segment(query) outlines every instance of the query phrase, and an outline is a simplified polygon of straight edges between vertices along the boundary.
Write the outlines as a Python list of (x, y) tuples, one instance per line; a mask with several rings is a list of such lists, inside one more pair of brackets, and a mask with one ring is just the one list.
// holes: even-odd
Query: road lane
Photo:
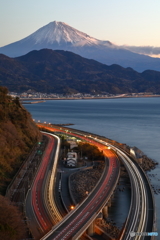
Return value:
[(31, 191), (32, 204), (34, 212), (41, 228), (46, 232), (50, 230), (52, 226), (52, 223), (49, 218), (44, 205), (43, 192), (44, 187), (43, 184), (45, 177), (46, 172), (50, 161), (50, 156), (54, 147), (55, 141), (52, 137), (49, 137), (49, 142), (46, 150), (44, 153), (42, 161), (37, 174), (34, 181)]

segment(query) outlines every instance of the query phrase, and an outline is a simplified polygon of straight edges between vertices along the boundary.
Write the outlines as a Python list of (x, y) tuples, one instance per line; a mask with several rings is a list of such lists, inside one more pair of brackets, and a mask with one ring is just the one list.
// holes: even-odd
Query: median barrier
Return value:
[(57, 146), (56, 151), (53, 165), (50, 176), (48, 189), (48, 198), (49, 204), (52, 214), (53, 219), (57, 221), (55, 222), (58, 223), (62, 218), (62, 217), (57, 208), (55, 203), (53, 194), (54, 190), (55, 183), (56, 181), (55, 174), (57, 169), (57, 165), (59, 157), (60, 143), (60, 138), (55, 135), (50, 133), (44, 132), (42, 133), (44, 133), (52, 136), (56, 138), (58, 143), (58, 148)]

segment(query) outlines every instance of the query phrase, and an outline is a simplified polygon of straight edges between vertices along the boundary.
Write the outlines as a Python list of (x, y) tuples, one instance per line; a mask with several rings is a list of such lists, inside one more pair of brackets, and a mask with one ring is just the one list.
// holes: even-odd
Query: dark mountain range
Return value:
[(0, 54), (0, 85), (8, 87), (10, 91), (22, 92), (30, 89), (41, 92), (68, 93), (74, 93), (78, 92), (87, 93), (100, 93), (104, 92), (111, 93), (149, 92), (160, 93), (160, 72), (153, 71), (149, 70), (139, 73), (130, 68), (124, 68), (118, 65), (107, 66), (96, 61), (83, 58), (82, 57), (71, 52), (59, 50), (55, 51), (47, 49), (43, 49), (38, 51), (33, 51), (23, 56), (15, 58), (10, 58), (4, 55)]
[(125, 48), (125, 46), (118, 46), (114, 44), (109, 41), (103, 41), (92, 37), (64, 23), (60, 22), (54, 21), (39, 29), (27, 37), (23, 39), (5, 46), (0, 47), (0, 53), (4, 54), (10, 57), (16, 57), (24, 55), (33, 50), (39, 50), (45, 48), (55, 50), (65, 50), (73, 52), (82, 56), (89, 59), (95, 59), (95, 60), (108, 65), (115, 64), (120, 65), (124, 67), (131, 67), (137, 71), (141, 72), (145, 70), (150, 69), (160, 71), (160, 58), (154, 58), (128, 50), (129, 48)]

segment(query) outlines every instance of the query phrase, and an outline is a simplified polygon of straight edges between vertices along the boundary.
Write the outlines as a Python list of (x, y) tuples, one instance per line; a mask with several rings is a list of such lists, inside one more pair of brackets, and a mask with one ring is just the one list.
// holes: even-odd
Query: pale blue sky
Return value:
[(55, 20), (64, 22), (77, 29), (88, 34), (93, 37), (103, 40), (108, 40), (118, 45), (122, 45), (124, 44), (136, 46), (153, 46), (160, 47), (160, 0), (92, 0), (19, 0), (0, 0), (0, 47), (19, 40), (27, 36), (48, 23)]

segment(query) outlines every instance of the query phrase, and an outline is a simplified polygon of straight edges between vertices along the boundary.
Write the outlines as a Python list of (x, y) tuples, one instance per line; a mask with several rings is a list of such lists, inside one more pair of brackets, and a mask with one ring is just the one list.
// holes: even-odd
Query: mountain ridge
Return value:
[(130, 68), (124, 68), (115, 64), (110, 66), (105, 65), (93, 60), (89, 60), (71, 52), (60, 50), (55, 50), (43, 49), (39, 51), (35, 50), (23, 56), (15, 58), (10, 58), (0, 54), (0, 85), (7, 86), (10, 91), (22, 92), (31, 89), (38, 92), (55, 93), (61, 93), (65, 94), (81, 92), (82, 93), (100, 93), (104, 92), (114, 94), (120, 93), (143, 92), (147, 92), (160, 93), (160, 72), (150, 70), (139, 73)]

